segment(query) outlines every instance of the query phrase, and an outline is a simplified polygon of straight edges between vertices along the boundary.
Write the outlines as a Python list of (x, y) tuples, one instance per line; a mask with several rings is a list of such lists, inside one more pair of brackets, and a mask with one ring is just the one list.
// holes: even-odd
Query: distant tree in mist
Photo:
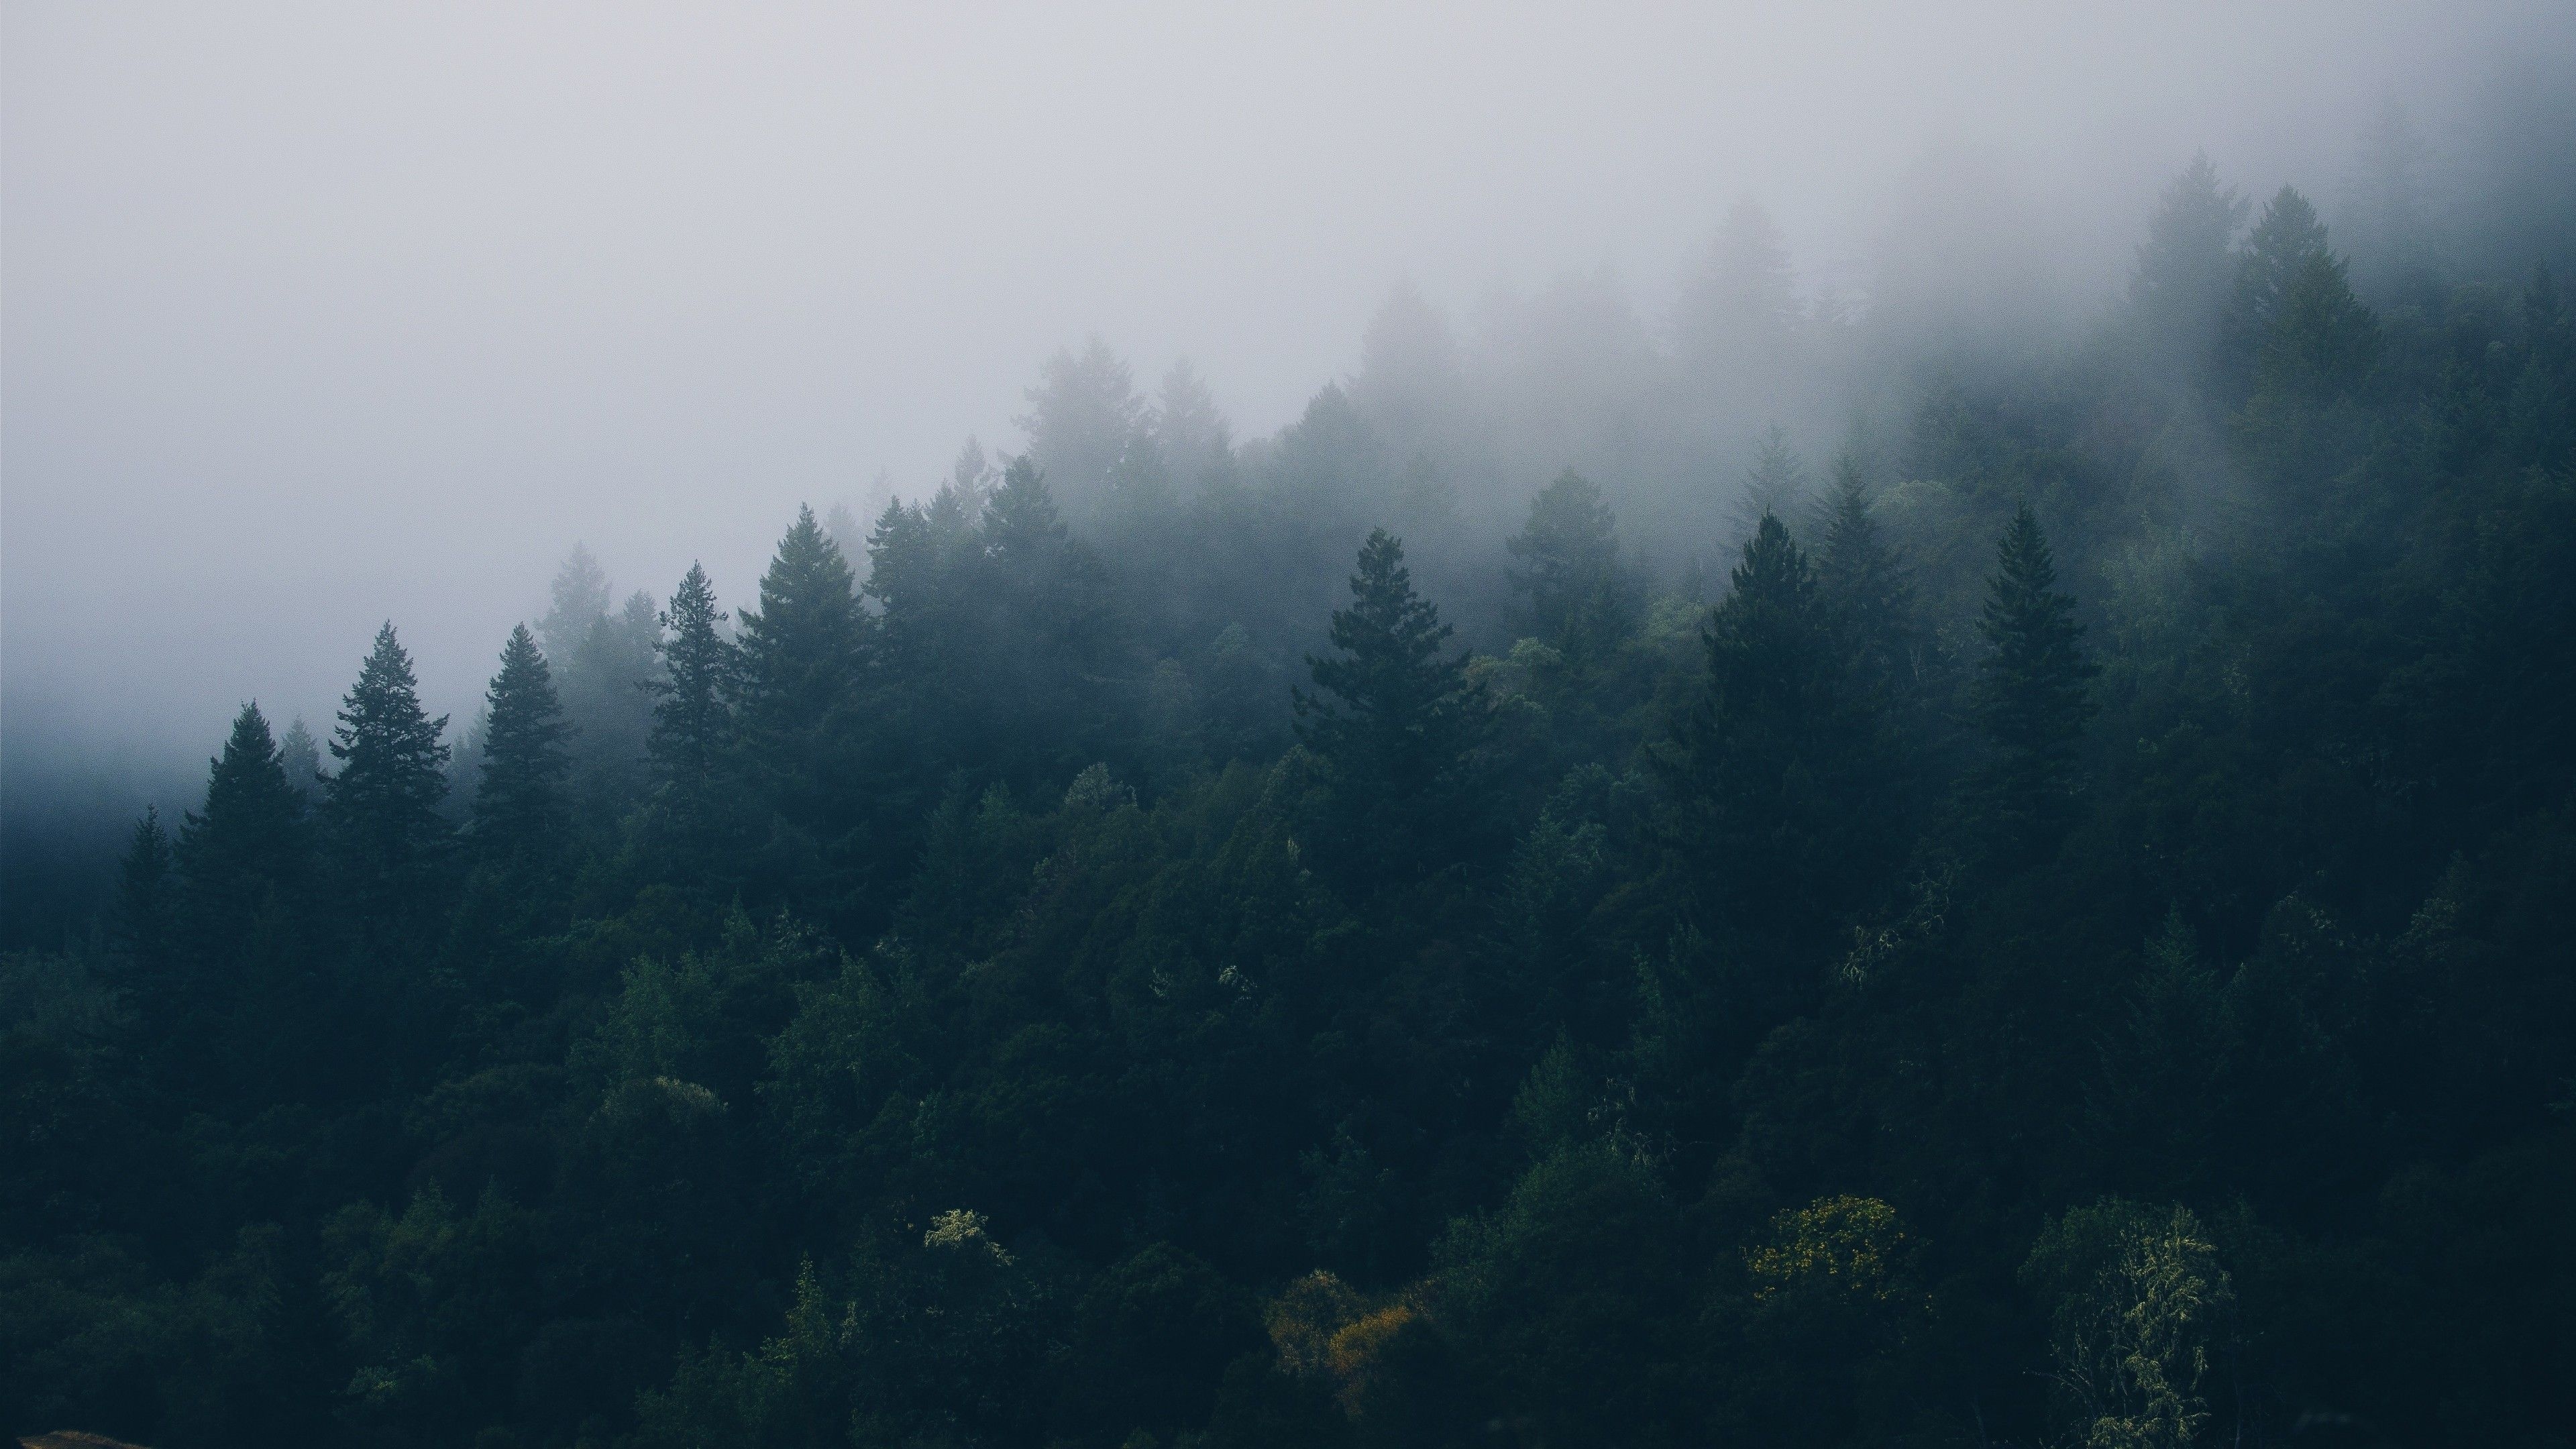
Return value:
[(2235, 276), (2222, 320), (2218, 375), (2232, 402), (2240, 402), (2252, 389), (2254, 371), (2263, 340), (2285, 304), (2295, 280), (2313, 258), (2329, 256), (2327, 231), (2310, 202), (2292, 187), (2284, 186), (2267, 204), (2238, 256)]
[(2437, 284), (2434, 212), (2426, 183), (2430, 151), (2405, 106), (2393, 96), (2385, 97), (2361, 136), (2337, 221), (2357, 274), (2371, 295), (2388, 300), (2422, 301)]
[(1173, 483), (1185, 489), (1194, 489), (1231, 463), (1232, 441), (1230, 426), (1195, 367), (1185, 358), (1176, 361), (1165, 375), (1150, 415), (1150, 436)]
[(1735, 202), (1699, 270), (1687, 282), (1675, 326), (1684, 357), (1702, 365), (1738, 372), (1780, 363), (1803, 317), (1795, 293), (1795, 274), (1783, 237), (1766, 210), (1749, 198)]
[(300, 716), (293, 720), (279, 744), (280, 759), (289, 783), (309, 805), (318, 804), (322, 794), (322, 770), (321, 747)]
[(1533, 498), (1524, 529), (1505, 543), (1517, 565), (1510, 574), (1518, 604), (1514, 629), (1548, 643), (1578, 662), (1599, 661), (1635, 630), (1641, 601), (1622, 564), (1615, 517), (1596, 485), (1569, 469)]
[(1735, 510), (1736, 523), (1745, 538), (1751, 538), (1766, 515), (1785, 520), (1804, 516), (1809, 500), (1809, 481), (1805, 463), (1788, 442), (1785, 432), (1775, 424), (1766, 431), (1758, 446), (1755, 461), (1744, 477), (1743, 490)]
[(1918, 684), (1919, 663), (1924, 641), (1915, 613), (1915, 599), (1907, 569), (1886, 541), (1871, 511), (1871, 502), (1861, 461), (1854, 451), (1846, 449), (1833, 464), (1833, 486), (1821, 502), (1815, 563), (1818, 584), (1846, 649), (1852, 654), (1857, 683), (1884, 703), (1898, 699)]
[(586, 640), (595, 622), (607, 614), (610, 604), (610, 581), (594, 555), (584, 544), (576, 543), (550, 585), (550, 606), (535, 628), (541, 648), (553, 659), (568, 661)]
[(1357, 406), (1393, 437), (1419, 441), (1456, 422), (1469, 396), (1463, 347), (1445, 315), (1410, 281), (1398, 284), (1380, 304), (1363, 335), (1360, 367), (1347, 390)]
[(2138, 248), (2129, 286), (2130, 304), (2146, 342), (2161, 366), (2191, 375), (2208, 362), (2217, 327), (2233, 289), (2236, 271), (2235, 242), (2251, 203), (2223, 181), (2205, 153), (2197, 153), (2188, 167), (2166, 186), (2150, 219), (2147, 238)]
[(1136, 443), (1147, 434), (1148, 408), (1135, 389), (1132, 371), (1100, 338), (1093, 337), (1079, 354), (1065, 350), (1050, 358), (1042, 369), (1040, 385), (1027, 393), (1031, 411), (1015, 420), (1029, 438), (1029, 453), (1065, 506), (1083, 515), (1107, 501)]

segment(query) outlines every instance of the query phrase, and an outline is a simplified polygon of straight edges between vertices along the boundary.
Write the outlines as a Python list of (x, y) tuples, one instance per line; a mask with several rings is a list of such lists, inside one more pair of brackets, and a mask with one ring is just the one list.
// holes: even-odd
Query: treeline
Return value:
[[(1479, 552), (1384, 402), (1330, 388), (1278, 439), (1238, 447), (1184, 372), (1149, 412), (1107, 358), (1066, 359), (1021, 459), (967, 454), (929, 501), (792, 525), (753, 595), (728, 606), (702, 571), (619, 608), (586, 555), (568, 566), (549, 617), (510, 634), (473, 727), (428, 718), (394, 627), (382, 628), (325, 741), (241, 711), (195, 811), (136, 824), (115, 916), (72, 950), (9, 956), (0, 985), (12, 1171), (0, 1209), (0, 1428), (89, 1428), (162, 1445), (1072, 1445), (2557, 1443), (2576, 1408), (2576, 1123), (2576, 326), (2549, 278), (2416, 289), (2371, 307), (2298, 192), (2253, 209), (2201, 162), (2167, 190), (2118, 315), (2046, 367), (1921, 387), (1894, 447), (1856, 436), (1815, 473), (1781, 434), (1665, 561), (1725, 553), (1723, 571), (1645, 567), (1602, 488), (1569, 471), (1532, 497), (1506, 549)], [(1454, 596), (1499, 641), (1471, 652), (1442, 615)]]

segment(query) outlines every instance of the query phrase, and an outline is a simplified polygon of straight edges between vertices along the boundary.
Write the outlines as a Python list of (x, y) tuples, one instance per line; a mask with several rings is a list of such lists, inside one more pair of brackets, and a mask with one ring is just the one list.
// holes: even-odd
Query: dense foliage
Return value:
[[(1019, 459), (968, 452), (929, 501), (796, 521), (731, 619), (704, 571), (618, 608), (587, 554), (568, 565), (548, 618), (509, 634), (480, 722), (451, 747), (387, 624), (321, 752), (246, 706), (180, 826), (136, 825), (115, 915), (84, 941), (0, 964), (9, 1191), (0, 1200), (0, 1429), (87, 1428), (166, 1445), (1149, 1445), (2563, 1443), (2576, 1403), (2576, 329), (2550, 280), (2419, 288), (2369, 306), (2297, 192), (2250, 209), (2202, 162), (2167, 192), (2124, 307), (2084, 345), (2036, 366), (1914, 379), (1901, 448), (1844, 447), (1819, 490), (1782, 433), (1693, 513), (1723, 570), (1650, 568), (1619, 534), (1618, 494), (1570, 472), (1539, 489), (1507, 547), (1462, 522), (1442, 480), (1460, 415), (1412, 298), (1392, 305), (1369, 375), (1272, 440), (1237, 446), (1186, 368), (1147, 406), (1105, 348), (1053, 365)], [(1719, 256), (1739, 285), (1696, 297), (1679, 377), (1756, 388), (1746, 355), (1822, 347), (1758, 215), (1738, 213)]]

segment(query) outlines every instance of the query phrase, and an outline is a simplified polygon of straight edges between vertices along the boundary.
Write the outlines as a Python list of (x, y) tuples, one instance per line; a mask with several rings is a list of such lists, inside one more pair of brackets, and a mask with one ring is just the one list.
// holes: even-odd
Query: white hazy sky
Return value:
[(2543, 5), (966, 5), (10, 4), (0, 9), (0, 728), (21, 752), (62, 736), (204, 754), (243, 697), (322, 722), (382, 617), (403, 627), (438, 706), (466, 710), (510, 621), (535, 612), (555, 560), (586, 538), (623, 587), (665, 589), (695, 555), (737, 600), (798, 500), (864, 499), (881, 468), (912, 494), (972, 431), (1002, 447), (1041, 357), (1096, 330), (1153, 378), (1178, 353), (1195, 358), (1244, 433), (1271, 430), (1355, 359), (1367, 313), (1404, 276), (1462, 310), (1482, 292), (1608, 266), (1653, 310), (1734, 197), (1770, 203), (1807, 270), (1864, 282), (1874, 196), (1930, 145), (1968, 146), (2059, 207), (2111, 274), (2160, 181), (2203, 145), (2248, 189), (2333, 183), (2362, 115), (2385, 93), (2438, 99), (2566, 15)]

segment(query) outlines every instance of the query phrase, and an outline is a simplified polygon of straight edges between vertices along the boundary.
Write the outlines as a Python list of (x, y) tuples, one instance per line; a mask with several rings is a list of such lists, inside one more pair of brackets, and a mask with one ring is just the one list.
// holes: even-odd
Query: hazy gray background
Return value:
[(402, 627), (432, 705), (467, 717), (507, 625), (538, 612), (555, 562), (585, 538), (622, 588), (664, 591), (695, 556), (736, 603), (796, 505), (922, 491), (970, 431), (1004, 450), (1042, 358), (1097, 331), (1153, 381), (1176, 354), (1194, 357), (1244, 437), (1289, 421), (1316, 387), (1356, 366), (1362, 328), (1389, 286), (1409, 277), (1472, 334), (1481, 299), (1602, 270), (1656, 320), (1736, 197), (1758, 196), (1785, 229), (1805, 283), (1866, 297), (1897, 195), (1969, 173), (2010, 194), (2016, 253), (2046, 264), (2011, 283), (2074, 299), (2108, 298), (2159, 184), (2201, 147), (2257, 196), (2289, 178), (2330, 197), (2366, 116), (2390, 95), (2407, 102), (2438, 152), (2500, 73), (2566, 72), (2570, 7), (2421, 5), (1887, 6), (907, 6), (122, 6), (8, 4), (0, 48), (0, 744), (22, 786), (32, 759), (78, 753), (130, 772), (200, 764), (242, 698), (322, 727), (382, 617)]

